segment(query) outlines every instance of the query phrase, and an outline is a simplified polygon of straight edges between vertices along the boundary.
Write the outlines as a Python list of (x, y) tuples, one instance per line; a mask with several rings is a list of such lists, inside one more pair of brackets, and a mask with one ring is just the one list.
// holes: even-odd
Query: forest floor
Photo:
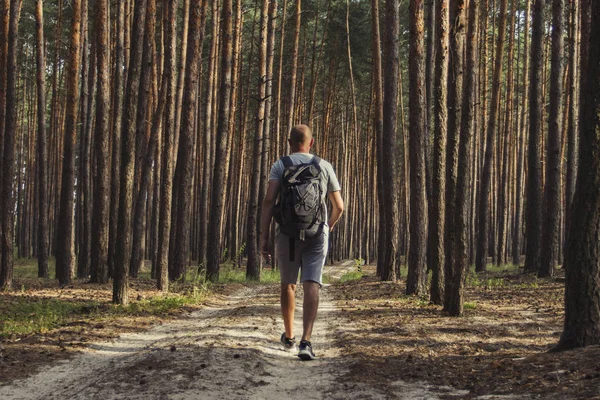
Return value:
[[(77, 305), (76, 317), (61, 322), (43, 333), (6, 335), (0, 339), (0, 399), (103, 399), (107, 398), (158, 399), (442, 399), (450, 398), (487, 399), (600, 399), (600, 347), (557, 353), (546, 352), (558, 341), (562, 323), (562, 303), (564, 283), (559, 280), (539, 280), (513, 269), (494, 269), (482, 275), (470, 274), (467, 284), (467, 300), (464, 318), (449, 318), (438, 308), (421, 299), (404, 295), (404, 281), (393, 283), (377, 282), (370, 267), (357, 268), (352, 261), (326, 269), (330, 284), (323, 287), (320, 311), (313, 338), (317, 360), (303, 363), (291, 352), (284, 351), (278, 342), (282, 329), (278, 298), (278, 285), (273, 283), (245, 285), (234, 283), (213, 286), (210, 296), (196, 298), (197, 302), (152, 303), (153, 288), (143, 280), (133, 281), (132, 306), (144, 311), (108, 314), (110, 286), (77, 284), (61, 290), (32, 286), (29, 280), (20, 292), (0, 293), (0, 315), (6, 315), (18, 295), (31, 302), (59, 297), (81, 301), (92, 290), (98, 297), (93, 305)], [(296, 332), (301, 330), (301, 289), (297, 307)]]

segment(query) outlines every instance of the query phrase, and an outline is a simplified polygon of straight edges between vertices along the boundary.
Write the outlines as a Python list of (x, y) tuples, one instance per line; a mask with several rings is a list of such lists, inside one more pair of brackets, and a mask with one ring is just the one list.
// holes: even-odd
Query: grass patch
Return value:
[(463, 308), (466, 310), (472, 310), (477, 309), (477, 303), (475, 302), (466, 302), (463, 304)]
[(363, 273), (359, 271), (352, 271), (344, 274), (340, 277), (340, 283), (344, 283), (346, 282), (359, 280), (363, 277)]
[(87, 314), (92, 310), (98, 310), (98, 304), (94, 302), (71, 302), (63, 300), (42, 298), (38, 299), (28, 297), (16, 296), (10, 299), (10, 307), (3, 312), (3, 316), (0, 322), (0, 338), (7, 337), (14, 335), (26, 335), (34, 333), (43, 333), (49, 330), (65, 323), (74, 318), (83, 314)]

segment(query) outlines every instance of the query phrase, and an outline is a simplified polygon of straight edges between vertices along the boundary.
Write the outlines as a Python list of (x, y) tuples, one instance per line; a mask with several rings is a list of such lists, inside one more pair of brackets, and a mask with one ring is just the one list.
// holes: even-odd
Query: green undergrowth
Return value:
[(362, 271), (352, 271), (344, 274), (340, 277), (339, 282), (342, 283), (359, 280), (364, 276)]
[(4, 303), (1, 308), (2, 314), (0, 321), (0, 338), (16, 336), (26, 336), (38, 333), (44, 333), (73, 321), (82, 319), (91, 321), (111, 319), (121, 317), (156, 316), (165, 316), (185, 306), (198, 304), (205, 300), (209, 293), (208, 289), (196, 287), (183, 293), (174, 293), (166, 295), (159, 295), (146, 299), (134, 300), (127, 306), (114, 305), (106, 302), (91, 301), (57, 298), (51, 298), (37, 297), (33, 295), (23, 296), (6, 296)]

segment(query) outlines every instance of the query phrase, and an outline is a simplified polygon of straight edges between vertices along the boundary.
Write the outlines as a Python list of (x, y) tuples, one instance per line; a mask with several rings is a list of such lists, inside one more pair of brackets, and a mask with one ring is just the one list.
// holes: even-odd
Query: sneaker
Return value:
[(302, 340), (300, 343), (298, 357), (303, 360), (307, 361), (310, 360), (314, 360), (316, 357), (312, 349), (312, 346), (310, 342), (306, 340)]
[(282, 332), (281, 338), (280, 340), (285, 349), (288, 350), (294, 348), (296, 344), (296, 342), (295, 338), (287, 338), (285, 335), (285, 331), (283, 334)]

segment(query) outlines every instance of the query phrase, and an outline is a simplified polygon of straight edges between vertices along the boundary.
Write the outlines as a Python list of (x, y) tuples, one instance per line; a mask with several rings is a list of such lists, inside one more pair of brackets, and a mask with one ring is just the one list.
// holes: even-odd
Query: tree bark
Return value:
[(553, 20), (552, 27), (552, 50), (550, 86), (550, 104), (546, 167), (545, 213), (542, 243), (543, 249), (541, 253), (540, 268), (538, 272), (538, 277), (549, 277), (554, 275), (556, 266), (558, 262), (561, 202), (562, 146), (563, 102), (563, 64), (564, 42), (563, 30), (564, 10), (564, 0), (553, 0), (552, 7)]
[(112, 125), (111, 186), (109, 227), (108, 273), (107, 277), (100, 276), (96, 277), (92, 276), (92, 281), (104, 282), (108, 280), (108, 276), (114, 276), (115, 264), (116, 236), (118, 221), (118, 212), (120, 192), (120, 169), (122, 116), (123, 96), (123, 91), (122, 87), (125, 83), (125, 74), (124, 69), (126, 68), (125, 59), (124, 28), (125, 0), (118, 0), (117, 17), (117, 28), (115, 50), (115, 67), (113, 75), (113, 108), (111, 112), (113, 118)]
[(110, 156), (109, 145), (110, 123), (110, 72), (109, 68), (110, 28), (107, 24), (109, 9), (109, 0), (97, 0), (95, 13), (96, 29), (95, 35), (96, 41), (96, 52), (98, 72), (97, 83), (96, 114), (96, 124), (94, 145), (96, 169), (94, 187), (94, 200), (92, 221), (91, 250), (91, 268), (93, 272), (92, 281), (100, 283), (106, 283), (108, 279), (108, 246), (110, 203)]
[(490, 203), (490, 190), (493, 171), (493, 156), (495, 152), (496, 140), (496, 127), (500, 104), (502, 73), (502, 66), (504, 55), (504, 43), (506, 27), (507, 0), (501, 0), (500, 7), (500, 12), (498, 24), (498, 32), (496, 44), (496, 50), (494, 58), (495, 63), (493, 73), (491, 106), (486, 129), (486, 148), (482, 174), (481, 177), (481, 189), (479, 197), (480, 201), (479, 208), (479, 221), (477, 241), (476, 272), (484, 271), (486, 268), (488, 252), (490, 221), (491, 219), (489, 211)]
[(424, 5), (423, 0), (411, 0), (409, 4), (410, 23), (409, 80), (409, 102), (410, 150), (409, 156), (410, 164), (410, 242), (408, 260), (407, 294), (422, 295), (426, 293), (426, 287), (427, 277), (426, 273), (427, 219), (425, 147), (425, 122), (427, 114), (426, 106), (425, 69), (424, 26)]
[(231, 89), (232, 65), (232, 54), (233, 50), (232, 41), (232, 0), (224, 0), (222, 8), (222, 27), (220, 99), (215, 154), (215, 168), (213, 177), (210, 220), (208, 238), (207, 276), (210, 281), (214, 282), (218, 281), (219, 276), (221, 249), (221, 240), (220, 233), (223, 216), (222, 215), (225, 193), (224, 186), (226, 179), (225, 173), (229, 161), (226, 157), (226, 148), (229, 131), (229, 116)]
[(528, 176), (526, 213), (527, 217), (526, 228), (526, 239), (527, 245), (525, 267), (526, 272), (537, 272), (540, 266), (541, 246), (542, 200), (542, 193), (543, 189), (542, 180), (541, 157), (542, 127), (542, 86), (543, 58), (544, 10), (545, 0), (535, 0), (533, 11), (533, 21), (531, 47), (531, 57), (530, 100), (529, 104), (530, 110), (530, 133), (528, 149)]
[(177, 5), (177, 0), (169, 0), (165, 9), (167, 22), (165, 32), (165, 67), (162, 79), (167, 79), (168, 84), (166, 106), (166, 112), (162, 144), (163, 148), (162, 171), (162, 177), (163, 183), (160, 197), (161, 201), (159, 221), (159, 233), (157, 273), (157, 288), (164, 292), (168, 292), (169, 282), (168, 269), (171, 222), (173, 182), (173, 159), (175, 108), (176, 80), (175, 73), (176, 35), (175, 25)]
[[(6, 76), (5, 129), (2, 165), (3, 169), (2, 178), (2, 232), (1, 243), (2, 247), (0, 277), (0, 289), (9, 289), (12, 285), (13, 273), (14, 207), (13, 180), (15, 169), (14, 157), (15, 153), (17, 118), (16, 70), (17, 60), (18, 30), (18, 22), (20, 14), (21, 0), (11, 0), (9, 16), (5, 17), (1, 18), (6, 21), (8, 17), (8, 44), (6, 60)], [(8, 11), (5, 5), (1, 12)]]
[(396, 148), (397, 107), (399, 58), (399, 0), (386, 0), (386, 23), (384, 49), (385, 47), (385, 60), (384, 81), (385, 79), (383, 110), (382, 153), (379, 167), (382, 171), (382, 182), (385, 210), (385, 219), (380, 221), (385, 227), (385, 245), (383, 257), (382, 280), (393, 281), (397, 280), (396, 272), (398, 240), (398, 214), (395, 166)]
[(113, 302), (117, 304), (128, 305), (128, 282), (129, 278), (128, 269), (131, 257), (131, 230), (132, 208), (135, 164), (135, 136), (137, 103), (136, 98), (139, 92), (140, 78), (140, 72), (142, 60), (144, 25), (146, 0), (139, 0), (135, 2), (130, 56), (125, 93), (123, 122), (121, 134), (122, 146), (121, 155), (120, 187), (118, 220), (116, 240), (116, 259), (113, 286)]
[(81, 0), (73, 0), (70, 50), (66, 80), (67, 96), (63, 155), (63, 164), (57, 237), (56, 274), (60, 285), (63, 286), (71, 284), (74, 267), (74, 245), (73, 241), (74, 219), (73, 211), (74, 207), (74, 199), (73, 195), (75, 182), (75, 146), (77, 131), (77, 114), (79, 94), (79, 74), (80, 58), (79, 54), (81, 22)]
[(185, 278), (185, 273), (189, 256), (190, 230), (190, 211), (192, 196), (193, 164), (192, 159), (196, 136), (194, 127), (194, 115), (196, 108), (198, 89), (199, 70), (202, 59), (201, 43), (204, 32), (204, 22), (208, 1), (193, 1), (190, 7), (190, 19), (189, 36), (187, 46), (187, 55), (183, 98), (182, 123), (182, 129), (180, 137), (179, 155), (176, 162), (181, 165), (182, 174), (178, 181), (179, 185), (177, 189), (179, 193), (178, 197), (177, 220), (175, 238), (175, 254), (172, 279), (177, 280)]
[(453, 280), (449, 297), (450, 302), (446, 307), (450, 316), (460, 316), (463, 312), (465, 278), (468, 267), (468, 252), (469, 248), (468, 237), (468, 206), (469, 200), (472, 152), (471, 147), (471, 141), (474, 131), (475, 82), (477, 81), (477, 60), (478, 2), (471, 0), (469, 6), (468, 37), (466, 55), (466, 74), (463, 87), (463, 97), (458, 164), (458, 174), (456, 194), (455, 237), (455, 260)]
[(444, 234), (444, 243), (445, 251), (444, 266), (445, 292), (444, 309), (447, 310), (451, 300), (450, 296), (453, 291), (452, 286), (455, 280), (454, 275), (456, 236), (455, 228), (456, 216), (456, 192), (460, 126), (462, 103), (463, 69), (464, 63), (464, 42), (466, 15), (464, 0), (455, 0), (450, 7), (450, 37), (448, 91), (448, 125), (446, 155), (445, 219)]
[(449, 0), (436, 0), (436, 21), (435, 82), (434, 111), (434, 159), (432, 179), (432, 188), (431, 218), (429, 224), (430, 246), (430, 266), (432, 273), (432, 277), (430, 294), (431, 300), (434, 304), (442, 305), (444, 298), (444, 269), (445, 261), (444, 244), (445, 210), (445, 186), (447, 127), (448, 112), (447, 107), (448, 61)]
[(260, 21), (260, 28), (258, 74), (258, 104), (255, 127), (254, 146), (252, 161), (252, 173), (250, 189), (250, 196), (248, 205), (247, 224), (247, 243), (248, 259), (246, 269), (246, 278), (250, 280), (259, 280), (261, 269), (261, 256), (259, 246), (259, 206), (261, 199), (259, 197), (259, 186), (262, 184), (261, 179), (261, 172), (263, 152), (264, 128), (264, 121), (266, 105), (267, 61), (268, 6), (269, 8), (268, 0), (263, 0)]
[(566, 255), (565, 314), (564, 329), (557, 348), (563, 350), (578, 347), (600, 344), (600, 283), (598, 279), (600, 272), (600, 242), (597, 237), (600, 226), (600, 117), (598, 111), (600, 107), (600, 43), (597, 39), (600, 35), (600, 0), (591, 0), (591, 15), (590, 35), (586, 37), (587, 57), (587, 64), (583, 66), (583, 73), (586, 77), (586, 83), (583, 87), (581, 101), (581, 130), (580, 165), (577, 186), (574, 199), (573, 218)]
[(48, 207), (47, 184), (48, 180), (47, 165), (48, 156), (45, 109), (46, 105), (45, 96), (45, 59), (43, 25), (43, 0), (37, 0), (36, 5), (36, 59), (37, 71), (36, 75), (37, 91), (37, 113), (38, 127), (37, 150), (38, 182), (37, 181), (38, 196), (38, 277), (43, 278), (49, 278), (48, 261)]

